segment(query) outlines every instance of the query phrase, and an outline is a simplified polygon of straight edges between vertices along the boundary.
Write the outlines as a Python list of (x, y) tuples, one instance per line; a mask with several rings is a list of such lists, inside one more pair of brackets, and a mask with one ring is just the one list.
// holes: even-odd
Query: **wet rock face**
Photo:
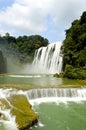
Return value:
[(6, 59), (4, 57), (1, 50), (0, 51), (0, 73), (3, 74), (1, 73), (6, 73), (7, 71)]

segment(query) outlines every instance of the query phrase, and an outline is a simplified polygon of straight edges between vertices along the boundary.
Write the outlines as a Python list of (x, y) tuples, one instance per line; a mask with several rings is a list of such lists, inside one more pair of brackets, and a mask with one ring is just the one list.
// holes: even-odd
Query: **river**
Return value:
[[(41, 96), (40, 97), (40, 98), (36, 100), (34, 99), (30, 99), (31, 104), (32, 103), (34, 110), (38, 113), (39, 117), (39, 125), (32, 128), (30, 129), (35, 130), (85, 130), (86, 128), (86, 91), (85, 86), (86, 88), (86, 83), (85, 81), (75, 80), (70, 80), (66, 79), (58, 78), (53, 77), (53, 75), (17, 75), (13, 74), (11, 75), (5, 75), (0, 76), (0, 86), (7, 87), (16, 88), (29, 92), (29, 88), (31, 90), (33, 90), (33, 87), (35, 91), (33, 92)], [(4, 126), (3, 130), (10, 130), (14, 130), (12, 125), (12, 127), (10, 127), (6, 128), (7, 124), (6, 126)], [(59, 90), (59, 96), (57, 97), (55, 96), (56, 91), (57, 91), (57, 95)], [(45, 97), (42, 97), (42, 96), (44, 92)], [(50, 94), (51, 92), (52, 90), (52, 92), (51, 96)], [(74, 94), (72, 96), (72, 93), (76, 93)], [(39, 92), (36, 91), (39, 90)], [(66, 96), (63, 95), (67, 94), (66, 95)], [(10, 125), (8, 123), (9, 127)], [(0, 129), (1, 130), (2, 130), (2, 128)], [(58, 90), (56, 90), (57, 88)], [(49, 94), (50, 96), (49, 98)], [(1, 123), (1, 119), (0, 121)], [(82, 100), (83, 99), (85, 100)]]

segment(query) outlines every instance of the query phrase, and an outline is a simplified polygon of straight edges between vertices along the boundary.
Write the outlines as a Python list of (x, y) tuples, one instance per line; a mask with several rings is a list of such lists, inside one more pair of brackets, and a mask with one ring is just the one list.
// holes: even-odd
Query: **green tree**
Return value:
[(28, 60), (28, 56), (29, 58), (31, 63), (31, 58), (33, 61), (34, 54), (36, 49), (37, 49), (43, 46), (47, 46), (49, 43), (49, 41), (45, 38), (39, 35), (35, 35), (27, 36), (26, 35), (17, 37), (17, 38), (12, 36), (8, 33), (6, 33), (5, 36), (1, 37), (0, 35), (0, 42), (1, 46), (3, 46), (7, 49), (4, 49), (5, 53), (6, 51), (9, 56), (9, 54), (13, 55), (12, 54), (18, 57), (21, 62), (29, 62)]
[[(85, 57), (86, 53), (86, 12), (83, 12), (83, 13), (80, 19), (78, 20), (74, 20), (72, 23), (70, 28), (66, 30), (66, 37), (64, 41), (63, 42), (62, 50), (63, 56), (63, 68), (64, 72), (66, 69), (66, 74), (68, 70), (69, 72), (68, 67), (66, 67), (67, 65), (71, 66), (75, 68), (78, 68), (78, 70), (82, 68), (85, 68), (86, 64), (86, 55)], [(75, 71), (74, 73), (71, 73), (75, 75)], [(72, 74), (71, 77), (73, 77)], [(73, 70), (74, 72), (74, 69)]]

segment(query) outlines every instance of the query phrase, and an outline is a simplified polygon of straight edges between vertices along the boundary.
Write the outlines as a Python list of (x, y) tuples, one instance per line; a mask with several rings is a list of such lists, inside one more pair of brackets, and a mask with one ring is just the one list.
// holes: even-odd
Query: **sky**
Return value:
[(37, 34), (42, 36), (48, 39), (50, 43), (59, 41), (63, 41), (65, 38), (65, 30), (69, 28), (70, 27), (72, 22), (76, 19), (79, 19), (83, 12), (86, 11), (86, 0), (0, 0), (0, 35), (4, 35), (8, 32), (11, 35), (16, 37), (24, 35), (30, 36), (28, 35), (35, 35)]

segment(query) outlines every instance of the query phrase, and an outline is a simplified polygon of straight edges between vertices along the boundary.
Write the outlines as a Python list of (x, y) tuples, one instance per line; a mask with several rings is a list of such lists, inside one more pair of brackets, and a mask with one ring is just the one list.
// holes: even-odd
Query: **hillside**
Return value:
[(83, 13), (79, 20), (74, 20), (72, 23), (70, 28), (66, 30), (66, 37), (64, 41), (63, 42), (62, 50), (63, 56), (63, 65), (64, 77), (72, 78), (77, 79), (85, 79), (86, 77), (86, 12), (83, 12)]
[(43, 46), (47, 46), (49, 43), (49, 41), (45, 38), (39, 35), (24, 36), (20, 36), (16, 38), (17, 37), (12, 36), (11, 37), (9, 33), (6, 33), (5, 36), (0, 36), (0, 47), (2, 51), (5, 55), (9, 57), (10, 55), (14, 57), (17, 57), (18, 59), (21, 63), (32, 62), (34, 56), (35, 50)]

